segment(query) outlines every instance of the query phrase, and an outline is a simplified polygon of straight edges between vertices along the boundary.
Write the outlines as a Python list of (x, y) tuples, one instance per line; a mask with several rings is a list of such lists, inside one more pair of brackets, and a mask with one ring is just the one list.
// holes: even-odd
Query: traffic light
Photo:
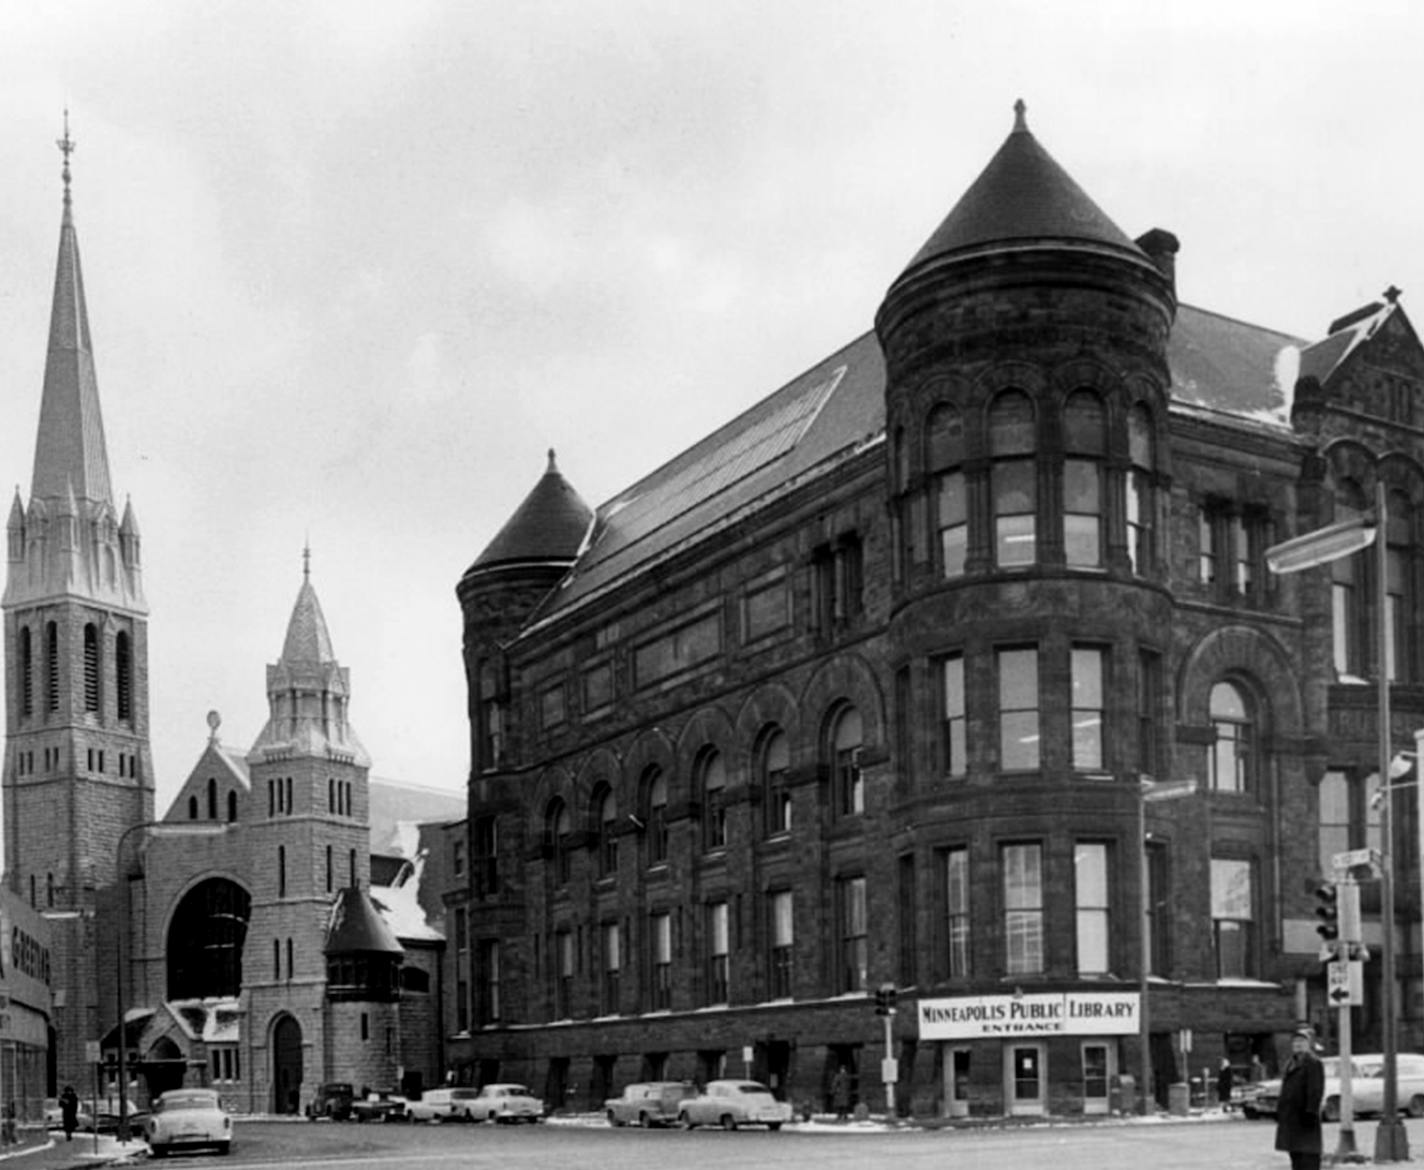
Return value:
[(1315, 930), (1326, 943), (1332, 943), (1339, 938), (1339, 921), (1338, 888), (1332, 883), (1323, 883), (1315, 888), (1315, 895), (1318, 904), (1315, 910), (1316, 917), (1320, 920)]
[(887, 1016), (893, 1014), (895, 1010), (896, 994), (896, 989), (893, 984), (885, 983), (878, 987), (875, 994), (876, 1014), (882, 1016)]

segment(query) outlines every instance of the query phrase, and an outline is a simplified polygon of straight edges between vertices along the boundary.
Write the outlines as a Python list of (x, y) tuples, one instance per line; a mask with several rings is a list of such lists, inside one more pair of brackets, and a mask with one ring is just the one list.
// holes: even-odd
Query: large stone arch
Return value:
[(720, 707), (709, 706), (698, 709), (681, 729), (676, 746), (676, 761), (679, 774), (692, 777), (698, 756), (709, 746), (720, 752), (729, 767), (739, 759), (737, 729), (732, 716)]
[(247, 888), (228, 875), (208, 873), (192, 880), (171, 906), (165, 928), (166, 996), (168, 1000), (237, 997), (243, 986), (242, 958), (251, 911), (251, 895)]
[(848, 703), (859, 710), (862, 722), (863, 741), (866, 748), (882, 748), (886, 746), (886, 705), (883, 691), (876, 675), (867, 660), (857, 654), (841, 654), (820, 665), (801, 691), (800, 707), (804, 714), (803, 733), (812, 737), (804, 748), (820, 757), (826, 732), (826, 722), (841, 705)]
[(1265, 729), (1272, 736), (1298, 736), (1305, 733), (1305, 703), (1290, 655), (1276, 639), (1252, 626), (1233, 624), (1214, 629), (1199, 639), (1182, 661), (1177, 680), (1178, 721), (1187, 726), (1206, 726), (1211, 722), (1208, 707), (1211, 684), (1224, 678), (1241, 678), (1256, 690), (1268, 722)]
[(661, 726), (644, 730), (637, 736), (624, 755), (622, 800), (626, 799), (630, 811), (637, 809), (640, 815), (646, 815), (646, 802), (645, 779), (654, 766), (666, 777), (669, 806), (687, 802), (686, 778), (677, 767), (677, 754), (674, 741)]
[(802, 720), (796, 697), (790, 688), (780, 683), (769, 683), (758, 688), (745, 700), (736, 717), (737, 768), (744, 775), (750, 776), (752, 763), (757, 744), (765, 729), (772, 724), (778, 725), (787, 735), (792, 754), (792, 767), (799, 763), (797, 753), (801, 742)]
[(576, 820), (593, 831), (598, 812), (591, 802), (595, 790), (605, 783), (612, 789), (620, 809), (624, 807), (626, 800), (623, 778), (623, 765), (615, 752), (608, 748), (602, 747), (592, 751), (580, 766), (568, 790), (568, 799)]
[(300, 1023), (290, 1012), (280, 1011), (271, 1018), (268, 1030), (268, 1048), (270, 1059), (271, 1111), (277, 1114), (296, 1115), (299, 1111), (304, 1070), (303, 1065), (303, 1035)]

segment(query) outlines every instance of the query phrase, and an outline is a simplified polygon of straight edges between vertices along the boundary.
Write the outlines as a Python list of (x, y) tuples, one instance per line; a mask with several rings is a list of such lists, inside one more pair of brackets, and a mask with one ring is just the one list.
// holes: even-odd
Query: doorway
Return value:
[(303, 1068), (302, 1037), (300, 1025), (294, 1017), (284, 1014), (275, 1023), (272, 1030), (272, 1112), (281, 1115), (293, 1115), (299, 1113)]
[(1083, 1108), (1085, 1114), (1107, 1114), (1110, 1109), (1109, 1091), (1115, 1072), (1114, 1050), (1108, 1045), (1099, 1041), (1083, 1042), (1080, 1050)]
[(943, 1065), (943, 1085), (944, 1117), (968, 1117), (970, 1110), (970, 1073), (971, 1049), (967, 1047), (951, 1047), (947, 1049)]
[(1003, 1074), (1010, 1115), (1037, 1115), (1046, 1112), (1046, 1051), (1043, 1043), (1014, 1043), (1005, 1045)]

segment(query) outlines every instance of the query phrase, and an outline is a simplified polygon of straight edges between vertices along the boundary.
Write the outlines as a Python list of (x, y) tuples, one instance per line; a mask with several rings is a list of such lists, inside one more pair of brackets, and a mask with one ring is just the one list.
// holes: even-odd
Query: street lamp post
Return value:
[[(1381, 786), (1388, 789), (1391, 758), (1390, 681), (1388, 675), (1389, 650), (1386, 515), (1387, 494), (1383, 480), (1377, 477), (1374, 512), (1309, 532), (1265, 550), (1267, 566), (1280, 575), (1323, 565), (1375, 544), (1375, 592), (1377, 663), (1378, 774)], [(1406, 1129), (1397, 1112), (1397, 1021), (1395, 1011), (1395, 941), (1391, 800), (1387, 796), (1381, 804), (1381, 1011), (1383, 1019), (1383, 1107), (1376, 1133), (1375, 1162), (1405, 1161), (1409, 1159)]]
[(1158, 783), (1145, 776), (1139, 779), (1139, 798), (1137, 804), (1137, 831), (1140, 871), (1139, 880), (1141, 921), (1140, 925), (1141, 947), (1139, 970), (1139, 1064), (1143, 1081), (1140, 1102), (1141, 1113), (1148, 1114), (1153, 1090), (1149, 1005), (1149, 979), (1151, 968), (1151, 922), (1150, 867), (1146, 828), (1146, 804), (1181, 798), (1193, 794), (1197, 788), (1195, 780), (1164, 782)]
[(125, 994), (125, 937), (131, 927), (131, 911), (128, 882), (122, 866), (123, 845), (132, 833), (147, 830), (153, 836), (206, 837), (224, 835), (231, 826), (227, 823), (198, 822), (193, 823), (156, 821), (149, 820), (130, 825), (120, 834), (115, 849), (115, 879), (122, 884), (124, 912), (118, 924), (117, 937), (117, 959), (115, 980), (118, 1021), (118, 1049), (117, 1064), (119, 1113), (116, 1138), (122, 1145), (130, 1140), (128, 1105), (127, 1048)]

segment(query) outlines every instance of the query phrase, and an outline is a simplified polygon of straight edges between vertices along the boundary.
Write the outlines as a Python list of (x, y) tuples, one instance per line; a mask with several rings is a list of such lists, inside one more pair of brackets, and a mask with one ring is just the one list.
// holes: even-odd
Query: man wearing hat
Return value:
[(1292, 1054), (1283, 1070), (1276, 1114), (1277, 1119), (1275, 1150), (1289, 1153), (1292, 1170), (1320, 1170), (1323, 1150), (1321, 1115), (1324, 1092), (1324, 1069), (1314, 1052), (1314, 1033), (1309, 1027), (1300, 1027), (1292, 1035)]

